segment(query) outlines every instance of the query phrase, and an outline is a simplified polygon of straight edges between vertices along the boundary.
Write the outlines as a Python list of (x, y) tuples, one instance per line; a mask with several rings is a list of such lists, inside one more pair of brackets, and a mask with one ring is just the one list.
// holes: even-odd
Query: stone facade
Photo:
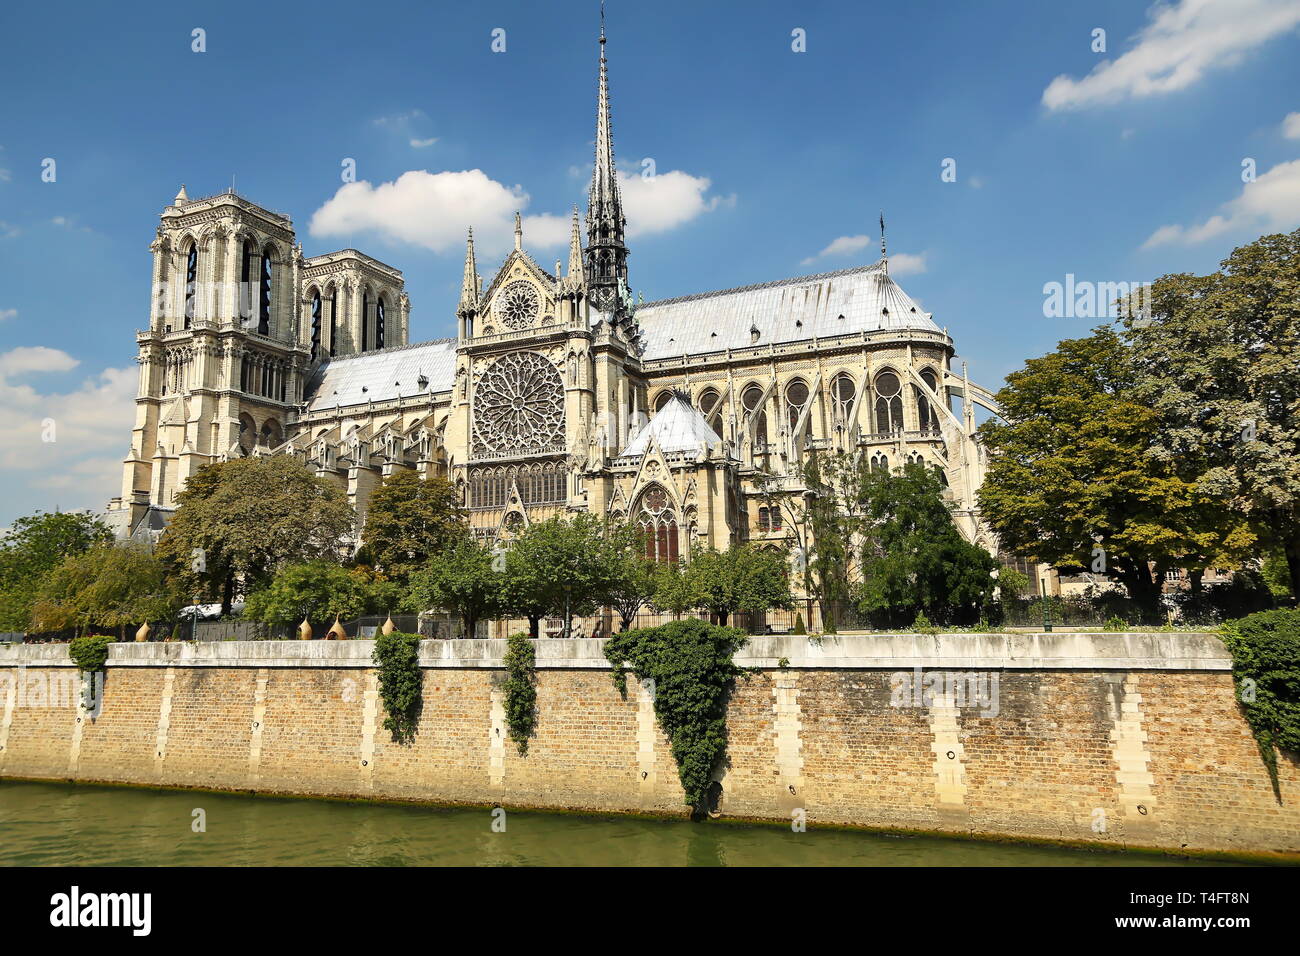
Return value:
[(856, 451), (882, 469), (922, 461), (941, 471), (962, 533), (992, 548), (975, 508), (986, 456), (975, 437), (975, 405), (996, 409), (992, 396), (953, 364), (954, 340), (893, 281), (883, 242), (880, 261), (834, 272), (645, 303), (629, 287), (626, 221), (614, 160), (605, 37), (601, 34), (595, 163), (584, 227), (575, 208), (567, 261), (547, 270), (527, 253), (517, 217), (514, 248), (485, 285), (469, 234), (454, 339), (409, 344), (409, 307), (400, 271), (353, 250), (305, 258), (290, 220), (231, 193), (191, 201), (183, 189), (162, 215), (154, 250), (155, 301), (148, 329), (138, 333), (140, 376), (137, 419), (120, 491), (109, 511), (123, 536), (159, 530), (187, 478), (205, 464), (247, 454), (292, 454), (347, 492), (362, 522), (371, 490), (400, 470), (447, 477), (459, 488), (474, 529), (487, 538), (557, 513), (589, 512), (646, 526), (655, 558), (688, 559), (693, 549), (745, 541), (789, 543), (791, 518), (781, 504), (804, 492), (799, 469), (810, 453)]
[[(1276, 796), (1234, 696), (1229, 658), (1214, 636), (1184, 634), (902, 635), (827, 638), (819, 648), (793, 638), (755, 638), (736, 660), (758, 672), (738, 682), (728, 708), (728, 762), (717, 772), (723, 815), (789, 821), (800, 811), (811, 827), (836, 824), (1196, 851), (1300, 854), (1300, 770), (1285, 756), (1279, 760), (1281, 798)], [(424, 641), (423, 708), (413, 743), (398, 745), (384, 732), (368, 641), (113, 645), (101, 711), (91, 715), (69, 698), (56, 707), (29, 688), (74, 672), (63, 644), (0, 647), (0, 777), (57, 779), (486, 805), (685, 815), (675, 762), (644, 690), (631, 678), (626, 698), (616, 692), (597, 640), (538, 641), (538, 723), (526, 757), (506, 738), (501, 641)], [(997, 676), (996, 694), (978, 699), (944, 692), (926, 699), (899, 689), (913, 673)]]

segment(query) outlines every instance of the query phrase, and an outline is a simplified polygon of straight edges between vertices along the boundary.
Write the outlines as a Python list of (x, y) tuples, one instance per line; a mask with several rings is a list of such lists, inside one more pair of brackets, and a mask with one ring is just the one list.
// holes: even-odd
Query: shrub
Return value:
[(107, 636), (87, 636), (76, 638), (71, 641), (69, 649), (70, 657), (77, 666), (80, 672), (91, 673), (104, 669), (108, 655), (108, 649), (114, 638)]
[(372, 657), (377, 666), (380, 694), (386, 714), (383, 725), (391, 733), (394, 743), (408, 743), (413, 739), (422, 705), (422, 673), (418, 664), (419, 635), (394, 631), (391, 635), (377, 634)]
[(622, 633), (608, 638), (603, 651), (614, 668), (614, 682), (625, 696), (628, 665), (638, 679), (652, 682), (656, 718), (670, 742), (687, 802), (699, 812), (707, 810), (707, 798), (713, 772), (725, 756), (727, 701), (736, 677), (747, 673), (733, 662), (734, 653), (748, 641), (741, 630), (692, 619)]
[(1107, 632), (1123, 632), (1129, 630), (1129, 622), (1118, 616), (1112, 616), (1106, 620), (1103, 630)]
[(506, 670), (505, 691), (505, 710), (509, 736), (515, 743), (521, 756), (527, 753), (529, 739), (533, 733), (536, 723), (536, 685), (535, 648), (525, 633), (515, 633), (508, 638), (507, 649), (503, 662)]
[(806, 635), (807, 631), (801, 613), (797, 613), (795, 621), (791, 631), (792, 634), (797, 635)]
[(1233, 669), (1240, 705), (1253, 732), (1279, 802), (1281, 798), (1277, 774), (1276, 749), (1295, 754), (1300, 753), (1300, 610), (1272, 610), (1253, 614), (1224, 626), (1223, 639), (1233, 658)]
[(916, 616), (915, 620), (911, 626), (911, 630), (917, 633), (934, 634), (939, 633), (939, 628), (933, 624), (924, 612), (920, 612)]

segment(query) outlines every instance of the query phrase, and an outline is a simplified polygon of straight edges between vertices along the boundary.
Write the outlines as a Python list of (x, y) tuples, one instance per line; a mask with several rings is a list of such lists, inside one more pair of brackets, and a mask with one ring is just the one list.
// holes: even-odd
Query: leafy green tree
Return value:
[(387, 477), (370, 497), (361, 538), (364, 551), (385, 575), (395, 580), (404, 580), (413, 572), (427, 563), (430, 557), (464, 534), (466, 524), (455, 488), (447, 479), (435, 476), (423, 477), (414, 472), (397, 472)]
[(1158, 619), (1163, 571), (1178, 567), (1237, 566), (1254, 542), (1241, 520), (1233, 520), (1223, 501), (1204, 493), (1170, 464), (1150, 454), (1159, 423), (1156, 411), (1136, 393), (1137, 376), (1127, 349), (1114, 329), (1102, 327), (1086, 338), (1062, 341), (1053, 353), (1027, 361), (1023, 369), (1011, 374), (997, 397), (1007, 421), (989, 420), (979, 430), (992, 458), (978, 497), (983, 517), (999, 536), (1002, 548), (1067, 571), (1088, 569), (1109, 574), (1121, 582), (1149, 620)]
[(686, 587), (695, 596), (695, 604), (716, 616), (719, 624), (725, 625), (732, 611), (761, 614), (774, 607), (790, 607), (792, 602), (787, 576), (788, 568), (786, 552), (761, 549), (750, 545), (739, 545), (724, 552), (708, 549), (697, 552), (685, 569)]
[(434, 555), (426, 566), (411, 575), (407, 606), (411, 610), (417, 612), (433, 607), (449, 611), (461, 620), (465, 637), (473, 639), (478, 621), (499, 613), (504, 605), (502, 589), (504, 575), (495, 568), (496, 557), (493, 551), (472, 538), (467, 534)]
[(98, 519), (83, 513), (71, 512), (39, 513), (17, 519), (0, 541), (0, 631), (24, 632), (30, 628), (32, 606), (46, 577), (67, 558), (83, 553), (95, 546), (109, 543), (112, 539), (111, 531)]
[(189, 593), (220, 599), (226, 614), (239, 587), (248, 592), (266, 586), (283, 566), (319, 559), (339, 561), (345, 538), (352, 534), (355, 516), (344, 492), (289, 455), (237, 459), (208, 465), (191, 477), (177, 497), (177, 510), (159, 542), (158, 552)]
[(942, 496), (942, 487), (937, 471), (922, 464), (910, 464), (892, 473), (870, 472), (863, 482), (865, 537), (861, 559), (863, 575), (858, 601), (861, 611), (894, 627), (914, 621), (919, 613), (938, 621), (961, 623), (973, 622), (990, 600), (995, 583), (992, 572), (998, 565), (986, 550), (963, 539)]
[(572, 614), (588, 615), (609, 598), (618, 580), (621, 567), (619, 542), (606, 534), (604, 524), (593, 515), (577, 515), (572, 520), (559, 516), (529, 525), (509, 546), (505, 554), (502, 592), (505, 612), (528, 618), (530, 638), (538, 637), (540, 618), (550, 613), (566, 614), (565, 629), (567, 635)]
[(659, 585), (658, 564), (645, 557), (644, 532), (631, 524), (608, 530), (611, 546), (614, 552), (615, 572), (607, 599), (620, 618), (620, 631), (626, 631), (642, 608), (653, 602)]
[(372, 607), (372, 594), (364, 575), (345, 569), (332, 561), (318, 560), (288, 566), (282, 569), (268, 586), (249, 595), (245, 603), (244, 616), (251, 620), (272, 624), (295, 624), (304, 619), (320, 623), (328, 621), (336, 615), (351, 619), (364, 613)]
[(82, 634), (89, 628), (113, 629), (123, 638), (127, 627), (171, 617), (183, 603), (183, 594), (166, 577), (163, 563), (145, 548), (135, 544), (114, 545), (101, 543), (84, 552), (70, 556), (44, 578), (33, 605), (32, 616), (34, 625), (43, 631), (74, 627)]
[(1149, 310), (1125, 321), (1133, 353), (1135, 401), (1148, 406), (1159, 427), (1152, 430), (1151, 452), (1163, 466), (1196, 483), (1196, 491), (1213, 500), (1226, 500), (1241, 519), (1247, 520), (1265, 550), (1280, 549), (1288, 561), (1291, 594), (1300, 595), (1300, 280), (1300, 229), (1287, 234), (1268, 235), (1234, 250), (1217, 271), (1205, 277), (1186, 274), (1165, 275), (1152, 285)]
[(699, 605), (700, 596), (694, 589), (692, 580), (688, 578), (684, 565), (664, 562), (656, 565), (653, 571), (654, 587), (653, 606), (662, 612), (670, 613), (677, 617), (683, 613)]

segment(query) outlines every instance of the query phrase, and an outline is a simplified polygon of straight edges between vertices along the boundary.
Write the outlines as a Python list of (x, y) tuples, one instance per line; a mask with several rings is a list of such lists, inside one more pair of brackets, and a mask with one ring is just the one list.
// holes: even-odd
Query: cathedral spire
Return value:
[(595, 156), (587, 213), (586, 277), (594, 307), (603, 311), (618, 312), (626, 303), (627, 251), (624, 240), (626, 223), (615, 168), (608, 86), (608, 71), (605, 51), (604, 8), (602, 3), (601, 14), (599, 76)]
[(581, 279), (583, 270), (582, 259), (582, 250), (580, 232), (578, 206), (574, 204), (572, 212), (571, 235), (568, 269), (569, 277), (576, 279)]
[(472, 227), (468, 231), (467, 245), (461, 294), (457, 311), (463, 315), (478, 312), (478, 284)]

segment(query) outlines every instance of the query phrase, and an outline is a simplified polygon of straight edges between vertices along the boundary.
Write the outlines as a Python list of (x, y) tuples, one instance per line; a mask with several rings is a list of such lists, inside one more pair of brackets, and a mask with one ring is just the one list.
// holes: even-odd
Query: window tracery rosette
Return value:
[(532, 352), (514, 352), (496, 359), (484, 370), (475, 388), (474, 403), (474, 426), (475, 454), (482, 456), (521, 456), (562, 450), (564, 445), (564, 391), (560, 371), (542, 355)]
[(498, 296), (494, 310), (504, 325), (511, 330), (518, 331), (532, 326), (540, 310), (540, 298), (536, 289), (530, 282), (518, 280), (507, 285)]

